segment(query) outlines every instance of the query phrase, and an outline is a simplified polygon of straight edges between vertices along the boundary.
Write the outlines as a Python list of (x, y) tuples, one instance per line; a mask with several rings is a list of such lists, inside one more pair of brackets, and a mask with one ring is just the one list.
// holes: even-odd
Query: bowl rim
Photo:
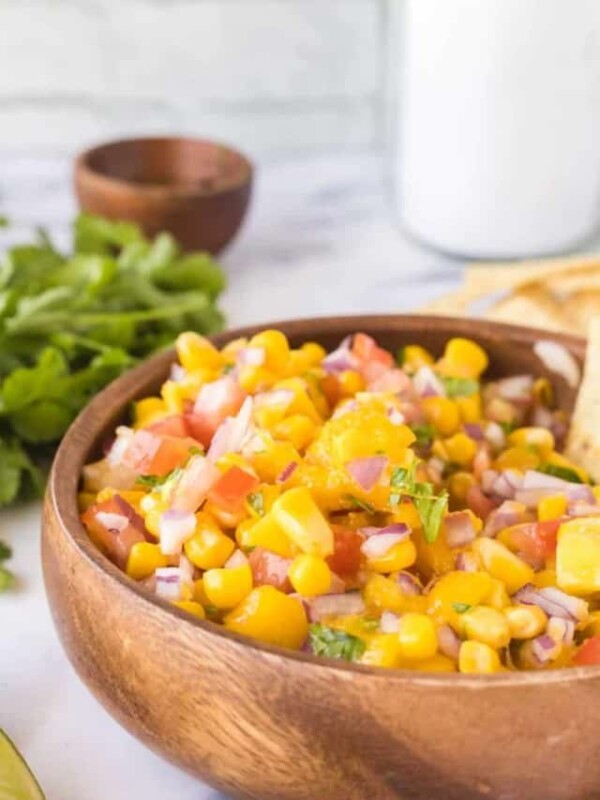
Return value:
[[(102, 142), (85, 149), (76, 156), (74, 167), (75, 181), (85, 180), (93, 182), (101, 189), (117, 188), (131, 195), (164, 200), (175, 198), (197, 199), (218, 197), (236, 192), (252, 184), (256, 168), (254, 163), (247, 155), (236, 148), (222, 141), (205, 138), (181, 135), (129, 137)], [(243, 167), (238, 177), (222, 187), (207, 190), (176, 183), (164, 185), (139, 183), (104, 173), (91, 166), (90, 159), (95, 155), (110, 148), (115, 148), (125, 145), (137, 145), (151, 142), (165, 144), (171, 142), (184, 142), (199, 145), (208, 145), (219, 148), (239, 159)]]
[[(200, 628), (207, 636), (216, 636), (261, 653), (303, 664), (307, 669), (330, 670), (341, 676), (362, 675), (371, 679), (442, 688), (452, 686), (477, 690), (488, 688), (523, 687), (595, 680), (600, 674), (597, 667), (587, 666), (535, 672), (501, 672), (488, 675), (471, 675), (456, 673), (429, 673), (403, 669), (389, 669), (325, 658), (264, 643), (228, 630), (223, 626), (208, 620), (197, 619), (150, 592), (131, 579), (95, 547), (81, 522), (77, 502), (80, 473), (72, 456), (74, 450), (84, 454), (99, 434), (92, 424), (97, 413), (121, 393), (135, 393), (136, 386), (153, 375), (165, 371), (174, 359), (174, 349), (169, 349), (153, 356), (125, 373), (98, 393), (79, 414), (66, 433), (56, 453), (48, 483), (47, 496), (52, 505), (61, 533), (88, 565), (120, 589), (131, 592), (163, 613), (195, 628)], [(456, 334), (468, 336), (480, 332), (483, 322), (489, 334), (531, 345), (541, 338), (557, 341), (582, 357), (585, 350), (585, 338), (567, 334), (485, 320), (458, 318), (435, 315), (350, 315), (281, 320), (226, 330), (212, 337), (220, 343), (253, 333), (258, 329), (285, 327), (288, 334), (305, 333), (307, 328), (324, 328), (356, 324), (363, 328), (385, 330), (389, 324), (403, 324), (407, 330), (417, 332), (425, 327), (452, 328)], [(114, 404), (115, 413), (126, 406)]]

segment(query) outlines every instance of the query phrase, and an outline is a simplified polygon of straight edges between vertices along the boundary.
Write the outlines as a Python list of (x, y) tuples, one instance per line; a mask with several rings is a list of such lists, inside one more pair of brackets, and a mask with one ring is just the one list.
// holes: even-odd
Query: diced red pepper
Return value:
[(363, 333), (356, 333), (353, 339), (352, 350), (353, 354), (357, 357), (361, 365), (361, 371), (367, 382), (375, 381), (391, 368), (394, 366), (394, 360), (392, 355), (387, 351), (379, 347), (373, 338)]
[(190, 436), (190, 430), (184, 415), (173, 415), (157, 421), (146, 427), (145, 430), (155, 433), (159, 435), (168, 436), (179, 438), (184, 438)]
[(92, 540), (106, 556), (122, 569), (125, 569), (131, 548), (134, 544), (153, 539), (146, 530), (143, 518), (119, 495), (115, 494), (103, 501), (92, 505), (84, 513), (81, 518)]
[(291, 561), (261, 547), (257, 547), (250, 553), (248, 557), (253, 576), (253, 580), (254, 586), (270, 585), (286, 593), (291, 593), (293, 589), (288, 577), (288, 571)]
[(244, 470), (236, 466), (227, 470), (217, 481), (212, 487), (208, 494), (208, 500), (223, 509), (229, 511), (234, 512), (239, 510), (248, 494), (250, 494), (259, 484), (259, 479), (255, 476)]
[(363, 542), (362, 536), (354, 530), (336, 525), (331, 525), (334, 535), (334, 553), (326, 559), (331, 570), (345, 580), (354, 580), (360, 568), (362, 559), (361, 546)]
[(135, 432), (122, 458), (123, 465), (135, 470), (140, 474), (163, 475), (184, 464), (188, 461), (193, 448), (198, 446), (198, 442), (191, 438), (181, 438), (169, 436), (163, 436), (148, 430), (144, 429)]
[(538, 522), (527, 523), (512, 527), (510, 531), (510, 540), (513, 549), (536, 562), (544, 562), (555, 554), (557, 546), (557, 532), (562, 520), (557, 519)]
[(237, 414), (241, 407), (245, 398), (245, 394), (235, 379), (230, 376), (225, 376), (214, 382), (204, 385), (201, 389), (193, 409), (184, 414), (187, 425), (192, 436), (202, 443), (205, 447), (209, 446), (213, 436), (217, 429), (226, 418)]
[(595, 665), (600, 664), (600, 635), (597, 635), (590, 638), (584, 642), (576, 654), (573, 659), (573, 664), (577, 666)]

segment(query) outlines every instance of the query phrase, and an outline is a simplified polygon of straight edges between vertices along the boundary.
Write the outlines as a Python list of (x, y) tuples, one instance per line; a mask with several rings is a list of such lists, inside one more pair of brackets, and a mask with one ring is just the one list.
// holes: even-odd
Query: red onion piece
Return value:
[(176, 484), (172, 493), (171, 505), (173, 509), (195, 513), (205, 499), (208, 492), (222, 474), (205, 456), (197, 455), (191, 458)]
[(541, 499), (557, 494), (564, 494), (570, 501), (580, 501), (594, 505), (596, 500), (591, 487), (586, 484), (572, 483), (550, 475), (532, 470), (526, 470), (520, 487), (515, 493), (515, 499), (530, 508), (536, 508)]
[(534, 378), (530, 375), (517, 375), (497, 381), (494, 385), (495, 393), (501, 398), (510, 402), (521, 403), (530, 401), (533, 393)]
[(486, 522), (482, 532), (482, 536), (493, 538), (501, 531), (507, 528), (520, 523), (528, 521), (529, 517), (526, 507), (522, 504), (511, 500), (505, 500), (498, 508), (491, 512)]
[(415, 374), (412, 380), (414, 389), (421, 398), (437, 396), (445, 396), (446, 392), (444, 386), (434, 371), (429, 366), (422, 366)]
[(437, 630), (438, 647), (441, 653), (453, 660), (458, 661), (460, 649), (461, 644), (461, 640), (451, 626), (447, 625), (442, 625)]
[(485, 438), (495, 451), (500, 451), (505, 447), (506, 441), (506, 434), (500, 425), (496, 422), (491, 421), (486, 424), (484, 430), (484, 436)]
[(570, 646), (573, 644), (576, 625), (572, 620), (565, 619), (558, 617), (551, 617), (548, 622), (547, 629), (547, 634), (556, 642)]
[(396, 408), (391, 407), (387, 409), (387, 415), (390, 421), (394, 425), (399, 426), (405, 424), (405, 418), (401, 411)]
[(403, 593), (408, 596), (417, 596), (421, 595), (423, 590), (421, 585), (417, 578), (409, 572), (402, 571), (397, 574), (395, 579), (397, 584), (399, 585)]
[(166, 600), (173, 601), (180, 600), (182, 597), (184, 586), (190, 586), (190, 583), (179, 567), (166, 567), (157, 569), (155, 572), (156, 583), (155, 588), (156, 594)]
[(473, 553), (464, 552), (458, 554), (455, 560), (455, 569), (458, 571), (471, 572), (475, 572), (479, 570), (479, 564), (477, 558)]
[(182, 382), (186, 378), (187, 374), (186, 370), (179, 364), (176, 363), (172, 365), (170, 373), (170, 380), (177, 383)]
[(471, 438), (476, 441), (483, 441), (485, 438), (483, 428), (481, 424), (477, 423), (464, 423), (463, 428), (467, 435)]
[(355, 355), (351, 351), (351, 337), (346, 337), (340, 344), (337, 349), (328, 354), (322, 362), (322, 366), (328, 374), (335, 374), (350, 370), (357, 370), (359, 366), (359, 362)]
[(363, 600), (359, 592), (352, 592), (348, 593), (323, 595), (304, 601), (308, 607), (308, 614), (311, 622), (318, 622), (327, 616), (344, 616), (364, 613), (366, 608)]
[(247, 557), (240, 549), (236, 549), (226, 562), (225, 561), (224, 568), (230, 569), (248, 565), (249, 561)]
[(569, 595), (554, 587), (547, 587), (540, 589), (535, 589), (533, 585), (529, 584), (519, 590), (513, 597), (520, 603), (539, 606), (547, 615), (580, 622), (586, 619), (588, 615), (588, 604), (585, 600)]
[(411, 528), (404, 523), (395, 523), (384, 527), (376, 527), (372, 526), (360, 528), (358, 532), (366, 537), (370, 537), (385, 534), (397, 534), (402, 535), (403, 538), (407, 538), (411, 532)]
[(251, 397), (246, 397), (236, 417), (228, 417), (219, 427), (213, 437), (207, 456), (210, 461), (215, 462), (224, 455), (230, 453), (236, 453), (240, 451), (250, 436), (252, 431), (251, 425), (253, 406), (253, 401)]
[(379, 626), (382, 633), (387, 634), (391, 634), (398, 633), (400, 628), (400, 617), (392, 612), (388, 611), (384, 611), (381, 616)]
[(106, 511), (97, 511), (95, 515), (97, 522), (110, 532), (116, 534), (120, 533), (129, 523), (128, 517), (118, 513)]
[(279, 475), (276, 480), (277, 483), (285, 483), (292, 475), (298, 467), (298, 462), (291, 462), (283, 469)]
[(245, 347), (239, 350), (236, 357), (236, 363), (240, 366), (262, 366), (266, 360), (266, 352), (264, 348), (260, 347), (252, 347)]
[(472, 515), (466, 511), (449, 512), (444, 518), (443, 523), (443, 528), (447, 544), (451, 548), (461, 547), (467, 545), (475, 539), (477, 532), (473, 523)]
[(372, 457), (358, 458), (346, 463), (345, 468), (351, 476), (362, 489), (367, 492), (371, 491), (378, 482), (388, 462), (387, 456), (373, 456)]
[(540, 664), (546, 664), (555, 659), (560, 652), (561, 646), (552, 637), (547, 634), (542, 634), (531, 641), (531, 649), (533, 654)]
[(361, 546), (361, 550), (364, 556), (369, 559), (381, 558), (387, 554), (391, 548), (400, 542), (404, 541), (407, 537), (406, 533), (399, 534), (395, 533), (385, 533), (371, 536), (365, 540)]
[(193, 535), (196, 525), (196, 519), (193, 512), (176, 509), (171, 509), (161, 514), (159, 522), (159, 535), (161, 552), (165, 555), (175, 555), (179, 554), (185, 541)]

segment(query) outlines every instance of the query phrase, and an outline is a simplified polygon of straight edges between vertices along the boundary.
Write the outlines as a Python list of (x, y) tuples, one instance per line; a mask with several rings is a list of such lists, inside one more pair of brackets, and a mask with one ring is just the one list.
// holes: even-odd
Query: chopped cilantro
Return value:
[(192, 445), (189, 449), (189, 451), (188, 451), (190, 455), (204, 455), (204, 451), (202, 447), (194, 445)]
[(539, 467), (538, 470), (543, 473), (560, 479), (566, 481), (574, 483), (583, 483), (583, 481), (577, 472), (571, 468), (548, 463)]
[(370, 503), (350, 494), (348, 494), (343, 497), (347, 501), (355, 508), (366, 512), (370, 514), (376, 513), (375, 507)]
[(178, 475), (182, 471), (180, 467), (178, 467), (162, 475), (139, 475), (136, 479), (136, 483), (147, 488), (154, 488), (163, 486), (168, 481)]
[(247, 501), (251, 508), (260, 516), (264, 515), (265, 511), (264, 497), (261, 492), (257, 492), (248, 494)]
[(407, 347), (403, 346), (399, 348), (398, 349), (396, 353), (396, 363), (401, 367), (403, 366), (406, 356), (406, 348)]
[(435, 437), (435, 429), (430, 424), (424, 423), (426, 424), (416, 424), (410, 427), (416, 438), (416, 444), (422, 446), (429, 446)]
[(11, 548), (7, 545), (4, 542), (0, 541), (0, 561), (6, 560), (11, 557), (12, 553)]
[(447, 396), (451, 398), (458, 397), (467, 397), (477, 394), (480, 390), (480, 385), (478, 381), (468, 378), (438, 376), (446, 391)]
[(514, 421), (506, 421), (504, 422), (500, 422), (499, 424), (503, 431), (507, 436), (511, 433), (518, 428), (518, 424)]
[(317, 655), (332, 658), (343, 659), (350, 662), (358, 660), (365, 650), (365, 643), (359, 638), (350, 634), (330, 628), (316, 622), (309, 627), (309, 642), (313, 653)]
[[(430, 544), (434, 543), (437, 539), (440, 531), (442, 520), (448, 504), (448, 494), (445, 492), (437, 496), (428, 496), (419, 494), (413, 499), (422, 524), (425, 540)], [(429, 484), (418, 484), (418, 486), (426, 486)]]
[(15, 579), (13, 574), (8, 570), (0, 566), (0, 593), (1, 593), (9, 589), (13, 586)]
[(235, 364), (231, 363), (224, 366), (222, 371), (223, 375), (226, 375), (232, 372), (235, 368)]
[(455, 612), (459, 614), (463, 614), (471, 609), (473, 605), (465, 603), (456, 602), (451, 604)]

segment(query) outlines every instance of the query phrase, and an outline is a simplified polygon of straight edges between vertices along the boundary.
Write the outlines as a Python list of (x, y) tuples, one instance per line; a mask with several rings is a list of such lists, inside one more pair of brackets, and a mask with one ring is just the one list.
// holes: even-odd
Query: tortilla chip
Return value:
[(534, 286), (522, 290), (518, 293), (510, 295), (492, 306), (485, 315), (488, 319), (559, 331), (570, 330), (572, 323), (564, 314), (563, 307), (553, 296), (542, 287)]
[(448, 293), (417, 309), (416, 313), (421, 314), (439, 314), (447, 316), (463, 316), (467, 314), (470, 303), (475, 298), (463, 289), (455, 292)]
[(596, 482), (600, 482), (600, 318), (596, 317), (591, 321), (588, 331), (588, 341), (583, 378), (572, 417), (565, 455), (587, 471)]
[(504, 289), (516, 289), (531, 283), (545, 282), (557, 276), (578, 274), (592, 272), (600, 270), (600, 255), (578, 255), (568, 258), (521, 261), (488, 264), (484, 263), (472, 265), (467, 268), (465, 274), (465, 289), (470, 292), (484, 294)]

